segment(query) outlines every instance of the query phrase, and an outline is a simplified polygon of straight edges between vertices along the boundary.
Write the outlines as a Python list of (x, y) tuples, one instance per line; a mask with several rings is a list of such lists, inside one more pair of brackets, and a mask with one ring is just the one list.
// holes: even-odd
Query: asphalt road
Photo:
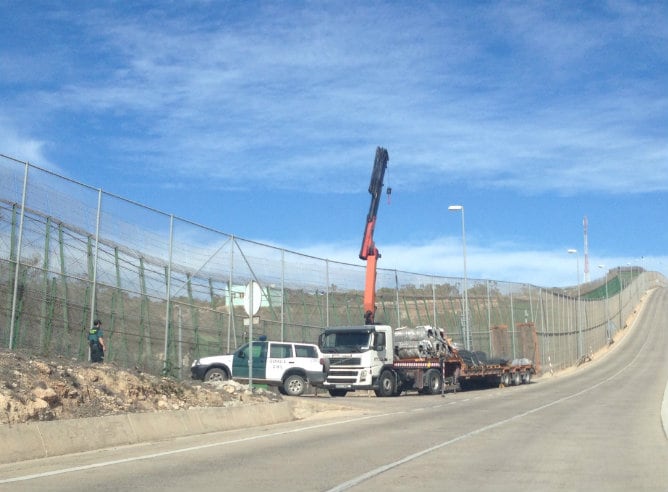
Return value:
[(350, 406), (351, 411), (329, 412), (298, 422), (179, 439), (171, 441), (19, 463), (0, 467), (0, 490), (25, 491), (132, 490), (277, 490), (304, 491), (365, 490), (550, 491), (555, 490), (668, 491), (668, 443), (660, 416), (668, 375), (668, 289), (655, 291), (645, 302), (633, 328), (606, 356), (565, 376), (543, 378), (529, 385), (434, 396), (408, 396), (385, 398), (358, 396), (335, 399), (317, 398)]

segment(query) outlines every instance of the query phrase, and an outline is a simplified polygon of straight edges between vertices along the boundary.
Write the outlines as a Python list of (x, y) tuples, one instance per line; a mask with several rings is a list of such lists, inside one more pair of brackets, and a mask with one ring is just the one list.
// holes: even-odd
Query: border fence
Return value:
[[(262, 292), (259, 310), (252, 320), (252, 334), (288, 341), (314, 342), (326, 326), (363, 324), (363, 290), (366, 267), (317, 258), (239, 238), (142, 205), (6, 156), (0, 156), (0, 347), (45, 355), (88, 360), (87, 332), (94, 318), (102, 319), (107, 348), (106, 361), (156, 374), (188, 379), (190, 362), (201, 356), (230, 352), (249, 339), (250, 321), (244, 306), (247, 284), (257, 281)], [(378, 269), (376, 321), (393, 326), (433, 325), (442, 328), (454, 342), (496, 357), (532, 359), (540, 368), (556, 370), (573, 365), (588, 354), (606, 345), (631, 314), (646, 291), (666, 281), (662, 275), (631, 266), (609, 270), (604, 280), (569, 289), (544, 288), (526, 284), (436, 276), (383, 269)]]

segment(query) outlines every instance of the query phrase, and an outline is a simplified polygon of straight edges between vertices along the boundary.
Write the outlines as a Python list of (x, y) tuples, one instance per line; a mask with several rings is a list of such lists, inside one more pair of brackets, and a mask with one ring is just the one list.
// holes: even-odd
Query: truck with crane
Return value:
[[(423, 394), (443, 394), (447, 390), (456, 390), (482, 384), (507, 386), (529, 383), (535, 371), (533, 363), (527, 359), (508, 360), (502, 359), (488, 359), (484, 353), (464, 350), (452, 343), (441, 329), (431, 326), (403, 327), (395, 329), (388, 325), (376, 323), (375, 289), (377, 261), (380, 255), (373, 238), (385, 172), (389, 158), (387, 150), (378, 146), (370, 183), (371, 205), (367, 216), (359, 258), (366, 261), (366, 280), (364, 294), (364, 325), (354, 326), (328, 327), (319, 336), (318, 344), (323, 356), (329, 360), (329, 371), (324, 381), (316, 385), (327, 390), (331, 396), (345, 396), (348, 392), (360, 390), (373, 390), (378, 397), (396, 396), (405, 391), (415, 390)], [(388, 196), (392, 190), (388, 187)]]
[(528, 359), (487, 359), (484, 353), (464, 350), (451, 343), (439, 329), (429, 326), (393, 329), (388, 325), (365, 325), (361, 326), (327, 327), (320, 336), (318, 345), (324, 357), (329, 359), (329, 372), (323, 383), (319, 384), (333, 396), (345, 396), (348, 392), (360, 390), (373, 390), (378, 397), (396, 396), (406, 391), (414, 390), (422, 394), (435, 394), (483, 386), (507, 386), (529, 383), (535, 373), (535, 365)]

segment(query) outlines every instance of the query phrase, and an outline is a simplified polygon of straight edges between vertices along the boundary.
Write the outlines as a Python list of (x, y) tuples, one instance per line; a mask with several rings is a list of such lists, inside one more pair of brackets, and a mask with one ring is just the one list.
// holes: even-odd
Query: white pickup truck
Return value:
[[(304, 393), (307, 382), (314, 384), (322, 384), (326, 378), (329, 366), (328, 361), (324, 358), (317, 345), (304, 343), (269, 341), (252, 341), (252, 379), (254, 383), (276, 386), (283, 395), (298, 396)], [(244, 383), (249, 382), (249, 352), (250, 342), (236, 350), (233, 354), (204, 357), (194, 361), (191, 367), (191, 378), (206, 381), (222, 381), (230, 379)]]

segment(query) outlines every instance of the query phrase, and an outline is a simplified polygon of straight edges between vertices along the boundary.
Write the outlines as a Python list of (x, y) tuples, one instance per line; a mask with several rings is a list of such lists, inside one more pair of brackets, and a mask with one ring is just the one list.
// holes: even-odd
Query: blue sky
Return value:
[[(668, 227), (668, 3), (661, 1), (542, 1), (411, 1), (399, 2), (349, 1), (36, 2), (0, 1), (0, 152), (163, 211), (234, 235), (348, 263), (356, 264), (370, 198), (367, 190), (377, 145), (387, 148), (390, 158), (384, 184), (392, 188), (391, 203), (381, 202), (374, 239), (382, 255), (378, 267), (449, 276), (463, 275), (461, 213), (447, 211), (450, 204), (464, 205), (468, 277), (552, 286), (571, 285), (584, 276), (583, 217), (588, 216), (589, 275), (594, 280), (607, 268), (632, 264), (668, 273)], [(578, 259), (566, 251), (577, 248)]]

